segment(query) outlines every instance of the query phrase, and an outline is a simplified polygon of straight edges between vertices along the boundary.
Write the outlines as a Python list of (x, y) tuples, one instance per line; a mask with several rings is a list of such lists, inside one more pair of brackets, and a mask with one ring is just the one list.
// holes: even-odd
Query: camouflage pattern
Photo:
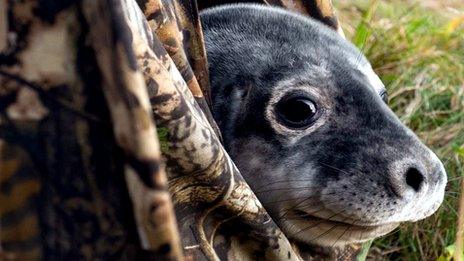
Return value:
[(159, 258), (177, 260), (183, 258), (160, 152), (145, 85), (134, 56), (129, 28), (125, 22), (120, 1), (7, 1), (6, 16), (0, 16), (0, 28), (7, 28), (7, 39), (1, 39), (3, 48), (0, 53), (0, 136), (2, 140), (0, 151), (0, 227), (1, 257), (8, 260), (63, 259)]
[(256, 0), (252, 1), (246, 0), (202, 0), (198, 2), (200, 9), (211, 7), (218, 5), (245, 2), (252, 2), (256, 3), (272, 5), (284, 8), (303, 15), (311, 17), (323, 23), (337, 31), (342, 37), (345, 37), (342, 29), (340, 25), (334, 9), (331, 0)]
[[(219, 132), (209, 110), (210, 96), (206, 58), (196, 1), (140, 0), (97, 0), (69, 1), (47, 0), (0, 0), (0, 259), (15, 260), (46, 259), (121, 259), (216, 260), (292, 260), (328, 258), (346, 260), (354, 259), (361, 250), (360, 246), (349, 246), (345, 249), (320, 249), (292, 244), (275, 224), (249, 187), (222, 146)], [(317, 9), (329, 26), (339, 25), (326, 17), (334, 17), (329, 1), (314, 1), (320, 4), (310, 6)], [(288, 9), (294, 1), (271, 1)], [(157, 133), (167, 133), (158, 140)], [(163, 161), (160, 151), (160, 144), (163, 148)]]
[(188, 1), (142, 0), (137, 0), (140, 6), (147, 19), (149, 27), (161, 42), (163, 47), (169, 55), (188, 86), (191, 92), (213, 128), (216, 135), (220, 137), (220, 132), (213, 118), (209, 108), (211, 102), (206, 55), (201, 27), (198, 17), (198, 12), (196, 2), (192, 0)]
[[(136, 37), (145, 32), (135, 31), (144, 21), (132, 20), (134, 48), (139, 65), (144, 74), (157, 126), (168, 131), (168, 148), (163, 152), (166, 158), (170, 190), (175, 204), (186, 257), (197, 259), (235, 259), (234, 256), (253, 258), (253, 254), (272, 259), (295, 259), (296, 257), (288, 241), (271, 219), (241, 176), (234, 164), (226, 153), (201, 109), (196, 102), (181, 74), (176, 68), (170, 55), (165, 51), (161, 42), (155, 37), (151, 46), (142, 40), (152, 37)], [(243, 226), (243, 231), (231, 231), (230, 227)], [(224, 235), (227, 226), (232, 237)], [(249, 240), (248, 245), (238, 241), (238, 236), (241, 240)]]
[(271, 5), (279, 6), (298, 13), (312, 17), (322, 22), (337, 31), (340, 35), (344, 37), (344, 34), (341, 28), (334, 10), (331, 0), (262, 0)]
[[(90, 32), (91, 45), (95, 50), (97, 62), (102, 72), (102, 88), (110, 111), (114, 134), (118, 145), (128, 157), (128, 161), (125, 167), (125, 175), (128, 188), (133, 204), (133, 208), (141, 245), (144, 250), (151, 250), (167, 259), (182, 259), (182, 253), (172, 203), (167, 187), (167, 179), (162, 165), (160, 149), (155, 126), (152, 121), (150, 104), (146, 87), (136, 62), (133, 47), (133, 42), (136, 36), (132, 36), (123, 12), (129, 8), (117, 1), (100, 1), (88, 0), (83, 2), (83, 12), (88, 24), (92, 25)], [(111, 64), (117, 64), (117, 67), (107, 66)], [(100, 12), (106, 9), (110, 12)]]

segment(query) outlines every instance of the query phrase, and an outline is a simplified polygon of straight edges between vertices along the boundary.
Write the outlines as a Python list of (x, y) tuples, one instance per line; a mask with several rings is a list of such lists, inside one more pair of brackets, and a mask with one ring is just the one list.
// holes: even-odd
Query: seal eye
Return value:
[(315, 120), (317, 112), (317, 108), (315, 103), (308, 98), (304, 97), (292, 97), (288, 98), (285, 98), (278, 102), (276, 106), (276, 110), (279, 120), (287, 126), (293, 128), (302, 128), (310, 126)]
[(388, 94), (386, 90), (384, 90), (380, 95), (382, 100), (387, 104), (388, 104)]

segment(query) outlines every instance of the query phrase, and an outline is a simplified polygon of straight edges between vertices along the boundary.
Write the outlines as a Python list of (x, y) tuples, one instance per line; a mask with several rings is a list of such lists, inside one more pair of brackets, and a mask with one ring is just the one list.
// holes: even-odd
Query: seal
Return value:
[(282, 9), (252, 4), (237, 4), (206, 9), (201, 14), (208, 60), (213, 103), (213, 114), (222, 132), (225, 146), (244, 177), (268, 211), (289, 238), (298, 242), (323, 246), (337, 246), (370, 240), (392, 231), (399, 223), (420, 220), (435, 212), (443, 200), (446, 181), (446, 174), (442, 163), (395, 115), (388, 107), (385, 87), (373, 71), (368, 61), (354, 46), (324, 25), (316, 21)]

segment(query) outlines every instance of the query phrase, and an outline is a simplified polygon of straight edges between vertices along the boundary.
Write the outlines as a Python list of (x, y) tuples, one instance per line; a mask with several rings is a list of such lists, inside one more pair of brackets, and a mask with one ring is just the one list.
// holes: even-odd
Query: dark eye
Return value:
[(387, 104), (388, 104), (388, 94), (386, 90), (384, 90), (380, 95), (382, 100)]
[(288, 98), (284, 98), (276, 104), (276, 110), (278, 118), (282, 123), (291, 128), (302, 128), (310, 126), (316, 119), (317, 111), (317, 107), (313, 101), (306, 97), (292, 97)]

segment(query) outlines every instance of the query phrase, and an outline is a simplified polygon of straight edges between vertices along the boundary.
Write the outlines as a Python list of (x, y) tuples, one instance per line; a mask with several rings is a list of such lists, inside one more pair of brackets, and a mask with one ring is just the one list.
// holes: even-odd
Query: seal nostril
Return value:
[(424, 177), (422, 173), (420, 171), (413, 167), (412, 167), (410, 168), (409, 168), (406, 174), (406, 183), (411, 187), (417, 192), (420, 190), (421, 186), (424, 181)]

